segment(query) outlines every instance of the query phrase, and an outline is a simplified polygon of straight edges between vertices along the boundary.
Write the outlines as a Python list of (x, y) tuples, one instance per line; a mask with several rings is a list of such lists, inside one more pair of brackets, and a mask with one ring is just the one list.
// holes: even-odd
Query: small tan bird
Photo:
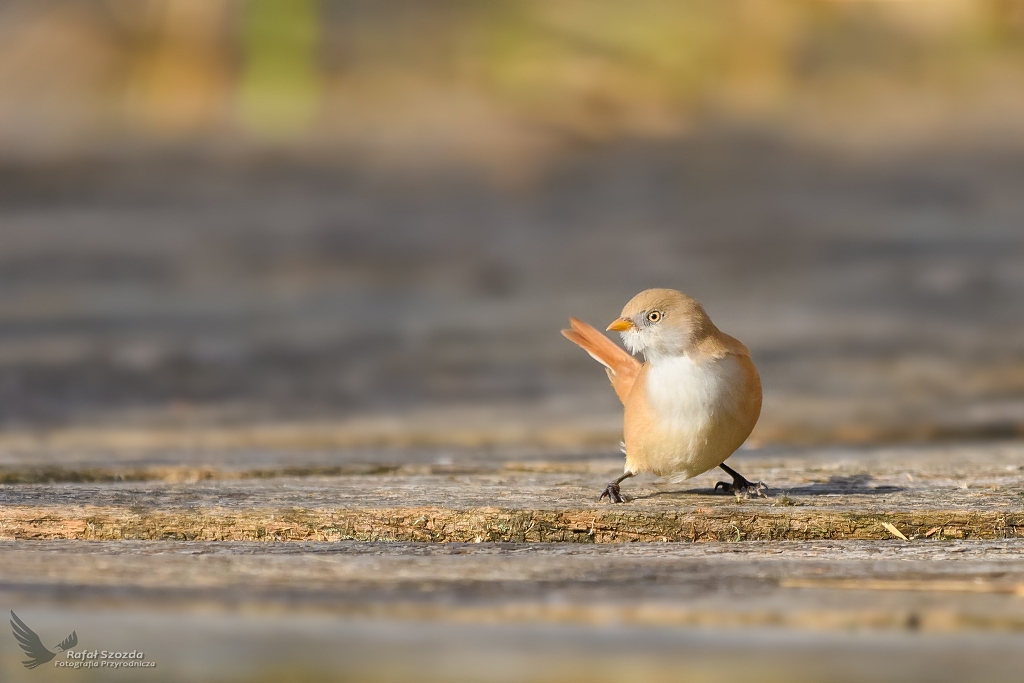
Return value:
[(641, 363), (595, 328), (575, 318), (570, 318), (572, 328), (561, 332), (603, 365), (624, 408), (624, 451), (626, 458), (623, 476), (608, 485), (601, 495), (616, 503), (622, 502), (619, 485), (624, 479), (646, 471), (680, 482), (719, 466), (733, 478), (731, 483), (717, 482), (715, 491), (762, 495), (767, 488), (763, 482), (752, 483), (723, 462), (746, 441), (758, 419), (762, 403), (762, 390), (759, 376), (745, 345), (716, 328), (701, 305), (676, 289), (651, 289), (641, 292), (626, 304), (621, 314), (607, 329), (620, 332), (624, 343), (631, 353), (643, 352), (645, 363)]

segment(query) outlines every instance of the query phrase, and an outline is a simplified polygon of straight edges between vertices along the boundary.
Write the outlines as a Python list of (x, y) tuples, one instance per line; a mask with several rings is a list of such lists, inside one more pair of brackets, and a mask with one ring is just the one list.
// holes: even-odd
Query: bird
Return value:
[[(599, 499), (617, 503), (624, 502), (619, 486), (625, 479), (646, 472), (681, 482), (720, 466), (733, 480), (716, 484), (715, 492), (766, 496), (767, 485), (750, 481), (724, 463), (747, 439), (758, 420), (762, 405), (762, 385), (746, 345), (719, 330), (699, 302), (677, 290), (659, 288), (642, 291), (630, 300), (606, 330), (619, 332), (628, 353), (596, 328), (576, 318), (570, 318), (571, 329), (562, 330), (562, 334), (602, 364), (624, 409), (622, 450), (625, 456), (624, 474), (606, 486)], [(633, 356), (643, 354), (643, 363)]]
[[(10, 623), (13, 629), (13, 633), (21, 648), (29, 658), (21, 663), (27, 668), (32, 669), (56, 658), (56, 653), (49, 651), (43, 644), (39, 636), (22, 621), (12, 610)], [(55, 648), (61, 651), (65, 651), (77, 646), (78, 642), (77, 634), (75, 630)]]

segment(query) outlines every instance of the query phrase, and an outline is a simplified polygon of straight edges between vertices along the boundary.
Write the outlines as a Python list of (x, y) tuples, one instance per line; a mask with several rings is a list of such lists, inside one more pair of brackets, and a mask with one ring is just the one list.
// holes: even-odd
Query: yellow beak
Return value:
[(619, 318), (611, 323), (606, 329), (608, 331), (616, 331), (621, 332), (633, 329), (634, 325), (632, 321), (624, 318)]

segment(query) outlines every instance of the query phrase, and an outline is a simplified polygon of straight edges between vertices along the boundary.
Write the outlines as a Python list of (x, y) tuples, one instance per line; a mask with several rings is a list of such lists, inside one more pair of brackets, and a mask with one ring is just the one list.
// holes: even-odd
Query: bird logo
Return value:
[[(56, 653), (52, 652), (45, 648), (39, 636), (26, 625), (12, 610), (11, 615), (11, 624), (14, 636), (22, 649), (29, 658), (21, 663), (29, 670), (56, 658)], [(55, 647), (60, 651), (65, 651), (76, 646), (78, 642), (77, 633), (74, 631)]]

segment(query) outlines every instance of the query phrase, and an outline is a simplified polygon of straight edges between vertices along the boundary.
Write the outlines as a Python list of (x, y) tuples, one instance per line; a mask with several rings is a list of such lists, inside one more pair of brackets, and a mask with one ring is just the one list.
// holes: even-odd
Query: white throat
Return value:
[(682, 332), (670, 328), (657, 330), (633, 328), (620, 334), (624, 345), (632, 354), (642, 353), (647, 361), (651, 361), (685, 354), (684, 350), (686, 339)]

